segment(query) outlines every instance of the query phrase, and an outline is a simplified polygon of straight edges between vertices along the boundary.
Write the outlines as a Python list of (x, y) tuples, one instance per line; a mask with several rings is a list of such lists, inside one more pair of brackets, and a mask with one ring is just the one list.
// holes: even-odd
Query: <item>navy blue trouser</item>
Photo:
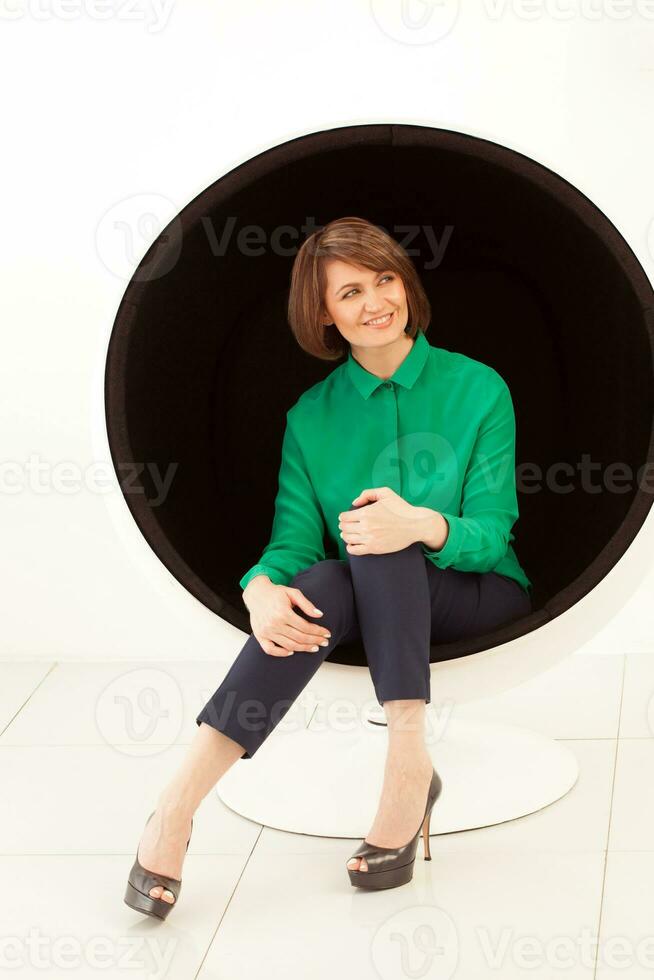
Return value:
[(331, 633), (328, 646), (319, 646), (318, 652), (296, 651), (292, 657), (267, 655), (252, 633), (214, 694), (197, 716), (196, 723), (206, 722), (244, 747), (244, 758), (251, 758), (284, 715), (335, 646), (362, 639), (377, 699), (382, 706), (385, 700), (420, 699), (430, 702), (430, 645), (478, 635), (533, 611), (530, 595), (514, 579), (492, 572), (464, 572), (452, 568), (440, 569), (425, 557), (419, 542), (399, 551), (383, 554), (348, 555), (348, 564), (330, 558), (299, 572), (289, 584), (298, 588), (324, 615), (313, 617), (294, 607), (299, 616), (328, 628)]

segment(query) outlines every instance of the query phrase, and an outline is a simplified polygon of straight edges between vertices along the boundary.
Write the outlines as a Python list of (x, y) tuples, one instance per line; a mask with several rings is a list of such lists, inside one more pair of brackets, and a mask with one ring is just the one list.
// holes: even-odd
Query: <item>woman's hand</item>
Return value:
[(320, 647), (331, 635), (329, 630), (317, 624), (310, 623), (293, 610), (293, 605), (297, 606), (309, 615), (318, 615), (313, 603), (297, 588), (273, 583), (265, 579), (248, 593), (247, 607), (249, 611), (252, 631), (265, 653), (274, 656), (290, 656), (296, 651), (318, 652), (311, 649), (315, 646)]
[(351, 554), (382, 554), (402, 550), (420, 539), (420, 533), (424, 523), (424, 508), (417, 508), (410, 504), (388, 487), (365, 489), (353, 500), (353, 505), (359, 505), (357, 509), (339, 514), (339, 525), (341, 536), (346, 543), (346, 550)]

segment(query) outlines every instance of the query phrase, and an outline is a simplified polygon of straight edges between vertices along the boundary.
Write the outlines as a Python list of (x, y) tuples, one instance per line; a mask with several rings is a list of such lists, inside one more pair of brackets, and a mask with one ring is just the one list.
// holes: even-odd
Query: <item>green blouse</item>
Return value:
[(422, 543), (424, 554), (436, 567), (478, 572), (494, 571), (516, 580), (526, 591), (532, 587), (514, 552), (512, 527), (519, 517), (515, 481), (515, 417), (509, 387), (496, 370), (468, 356), (431, 345), (420, 331), (406, 357), (387, 381), (365, 370), (352, 354), (321, 381), (305, 391), (287, 412), (271, 538), (259, 560), (240, 580), (241, 589), (257, 574), (266, 574), (273, 583), (288, 585), (298, 572), (330, 556), (347, 563), (349, 556), (338, 526), (340, 512), (357, 509), (351, 503), (366, 488), (388, 486), (409, 503), (441, 512), (450, 529), (443, 548), (435, 552)]

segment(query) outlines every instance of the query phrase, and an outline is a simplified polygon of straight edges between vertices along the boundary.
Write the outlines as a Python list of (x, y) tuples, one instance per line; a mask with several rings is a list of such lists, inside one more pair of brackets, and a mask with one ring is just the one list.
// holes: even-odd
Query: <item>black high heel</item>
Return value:
[[(165, 919), (171, 909), (177, 905), (181, 889), (182, 881), (144, 868), (138, 860), (138, 845), (136, 857), (129, 874), (124, 898), (124, 902), (130, 907), (146, 914)], [(174, 895), (174, 902), (170, 903), (162, 898), (153, 897), (149, 893), (150, 889), (160, 885)], [(193, 829), (193, 818), (191, 824), (191, 832), (186, 847), (187, 852)], [(146, 826), (153, 815), (153, 811), (146, 822)]]
[(434, 768), (428, 793), (424, 816), (414, 837), (406, 844), (396, 848), (389, 848), (373, 845), (364, 840), (349, 860), (353, 858), (365, 858), (369, 869), (365, 871), (348, 868), (351, 885), (369, 889), (381, 889), (395, 887), (412, 881), (418, 839), (422, 828), (425, 860), (431, 860), (429, 837), (430, 818), (433, 806), (442, 791), (442, 781)]

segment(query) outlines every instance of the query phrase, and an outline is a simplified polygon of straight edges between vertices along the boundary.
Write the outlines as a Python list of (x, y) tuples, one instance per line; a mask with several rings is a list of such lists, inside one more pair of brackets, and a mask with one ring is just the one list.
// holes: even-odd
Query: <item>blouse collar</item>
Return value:
[(364, 369), (354, 357), (350, 348), (346, 364), (349, 376), (362, 397), (366, 400), (379, 386), (389, 382), (399, 384), (408, 389), (412, 388), (423, 369), (428, 357), (430, 345), (424, 334), (420, 329), (414, 339), (413, 344), (408, 354), (387, 381)]

